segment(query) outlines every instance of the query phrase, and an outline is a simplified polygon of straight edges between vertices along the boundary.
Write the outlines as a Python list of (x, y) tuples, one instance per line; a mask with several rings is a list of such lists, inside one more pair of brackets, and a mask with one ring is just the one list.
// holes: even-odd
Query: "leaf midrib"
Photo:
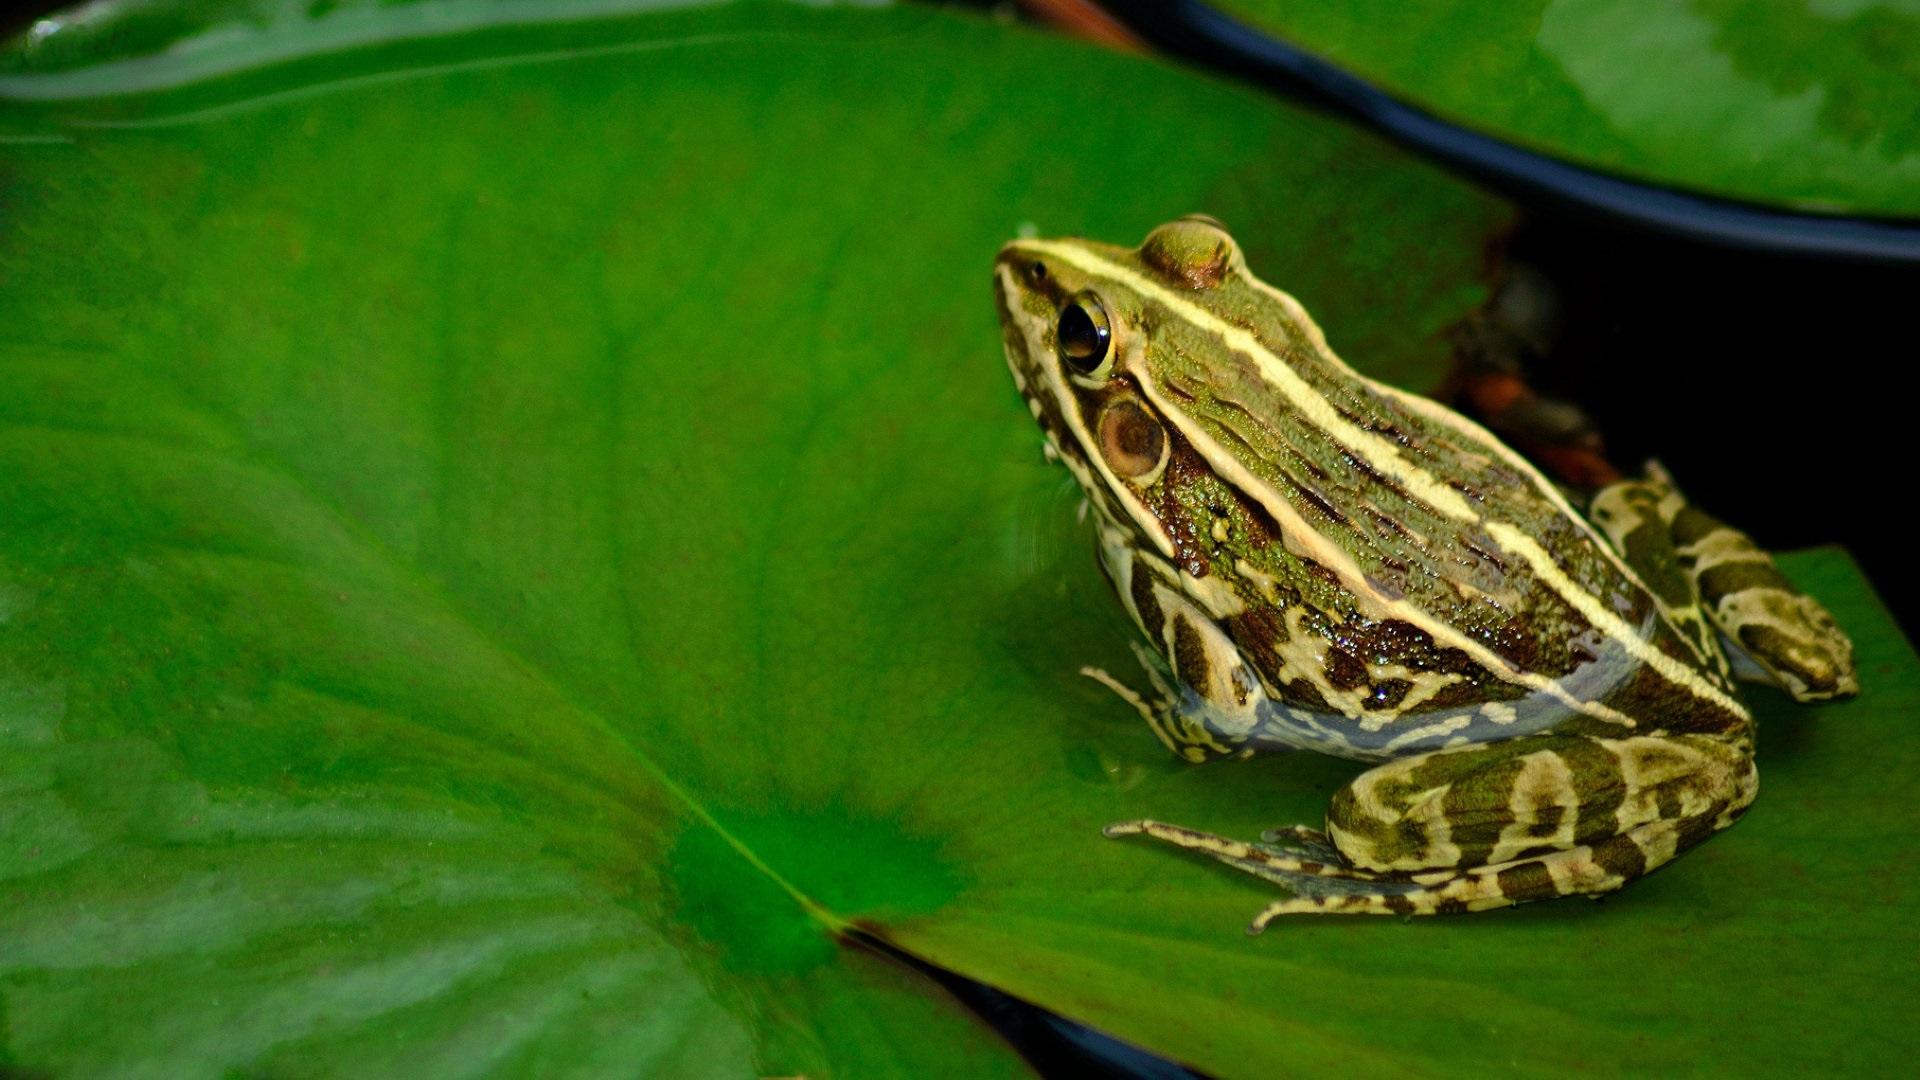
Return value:
[[(199, 412), (216, 429), (226, 434), (254, 467), (285, 480), (307, 502), (333, 520), (343, 534), (359, 544), (370, 557), (409, 583), (418, 597), (455, 621), (532, 683), (543, 688), (622, 747), (636, 765), (743, 860), (779, 887), (807, 914), (835, 936), (846, 936), (854, 930), (852, 922), (818, 902), (766, 861), (712, 813), (696, 796), (653, 760), (597, 708), (580, 699), (567, 683), (511, 646), (507, 640), (468, 609), (440, 579), (422, 570), (312, 481), (288, 459), (254, 435), (233, 416), (208, 404), (202, 396), (186, 394), (177, 380), (167, 378), (167, 383), (187, 400), (195, 401)], [(195, 449), (215, 457), (226, 457), (231, 452), (202, 445)]]

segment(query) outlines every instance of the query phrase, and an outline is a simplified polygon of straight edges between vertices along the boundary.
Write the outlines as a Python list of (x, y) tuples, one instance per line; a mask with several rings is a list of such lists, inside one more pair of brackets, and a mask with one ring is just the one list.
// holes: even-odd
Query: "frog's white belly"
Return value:
[[(1606, 699), (1639, 669), (1641, 662), (1620, 640), (1598, 634), (1584, 641), (1596, 658), (1541, 689), (1532, 689), (1517, 698), (1436, 710), (1369, 710), (1358, 692), (1343, 694), (1350, 711), (1319, 709), (1284, 702), (1280, 689), (1261, 676), (1217, 621), (1242, 605), (1227, 586), (1194, 579), (1126, 541), (1126, 532), (1110, 515), (1102, 514), (1100, 557), (1136, 623), (1158, 646), (1141, 659), (1157, 668), (1155, 680), (1179, 699), (1179, 714), (1239, 745), (1255, 749), (1298, 748), (1361, 761), (1379, 761), (1451, 747), (1504, 740), (1549, 730), (1577, 713), (1567, 702), (1597, 702)], [(1151, 626), (1133, 602), (1132, 574), (1151, 574), (1153, 596), (1160, 611), (1159, 626)], [(1197, 641), (1206, 658), (1200, 673), (1175, 669), (1165, 658), (1179, 655), (1182, 634)], [(1332, 700), (1320, 653), (1310, 651), (1295, 669)], [(1643, 639), (1655, 631), (1652, 615), (1637, 629)], [(1444, 687), (1446, 680), (1433, 677), (1432, 685)], [(1197, 677), (1209, 683), (1203, 688), (1192, 684)], [(1167, 583), (1177, 577), (1184, 590)]]
[[(1375, 718), (1314, 710), (1267, 699), (1249, 743), (1258, 748), (1292, 747), (1358, 760), (1379, 761), (1451, 747), (1504, 740), (1547, 730), (1576, 715), (1561, 698), (1539, 690), (1515, 699), (1420, 713), (1407, 713)], [(1602, 655), (1560, 681), (1561, 688), (1580, 700), (1602, 700), (1633, 675), (1639, 664), (1623, 647), (1603, 647)]]

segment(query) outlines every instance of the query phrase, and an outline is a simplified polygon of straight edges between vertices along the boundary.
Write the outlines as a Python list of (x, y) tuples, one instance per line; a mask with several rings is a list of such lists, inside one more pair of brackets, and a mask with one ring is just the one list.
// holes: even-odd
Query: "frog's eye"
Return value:
[(1104, 363), (1112, 343), (1111, 327), (1106, 310), (1097, 297), (1088, 291), (1073, 296), (1061, 310), (1056, 329), (1057, 349), (1062, 360), (1081, 375), (1091, 374)]
[(1169, 450), (1166, 432), (1157, 418), (1137, 401), (1130, 398), (1122, 398), (1110, 404), (1101, 414), (1098, 423), (1099, 442), (1102, 456), (1112, 470), (1124, 479), (1143, 485), (1149, 485), (1157, 479), (1166, 462)]

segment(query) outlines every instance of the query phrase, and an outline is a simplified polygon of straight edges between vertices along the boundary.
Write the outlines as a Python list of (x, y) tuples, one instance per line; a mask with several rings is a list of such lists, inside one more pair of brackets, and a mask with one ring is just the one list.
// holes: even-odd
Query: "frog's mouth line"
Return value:
[[(1091, 505), (1096, 506), (1102, 517), (1130, 534), (1142, 547), (1171, 556), (1174, 542), (1148, 507), (1131, 500), (1104, 461), (1100, 461), (1090, 433), (1078, 426), (1078, 418), (1067, 415), (1079, 403), (1060, 400), (1075, 393), (1046, 360), (1052, 353), (1045, 339), (1051, 331), (1051, 320), (1017, 308), (1015, 299), (1023, 294), (1014, 277), (1014, 267), (1004, 260), (996, 267), (996, 301), (1001, 319), (1004, 350), (1011, 374), (1034, 420), (1044, 434), (1050, 457), (1067, 467)], [(1035, 350), (1045, 348), (1048, 353), (1036, 354)]]
[(1034, 354), (1031, 340), (1024, 328), (1033, 320), (1014, 310), (1010, 300), (1014, 290), (1007, 279), (1009, 271), (1004, 265), (996, 269), (995, 299), (1001, 323), (1004, 354), (1015, 383), (1035, 423), (1039, 426), (1056, 456), (1071, 457), (1085, 465), (1084, 453), (1076, 440), (1070, 437), (1058, 403), (1043, 391), (1049, 376), (1041, 362)]

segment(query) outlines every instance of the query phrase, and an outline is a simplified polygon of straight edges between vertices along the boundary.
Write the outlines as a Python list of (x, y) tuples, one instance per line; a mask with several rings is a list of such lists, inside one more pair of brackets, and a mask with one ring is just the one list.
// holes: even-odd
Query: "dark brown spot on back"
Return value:
[(1620, 836), (1600, 845), (1593, 850), (1594, 862), (1612, 875), (1627, 879), (1636, 878), (1647, 872), (1645, 855), (1638, 846), (1625, 836)]
[(1366, 704), (1367, 708), (1379, 710), (1396, 708), (1412, 687), (1412, 683), (1406, 679), (1389, 678), (1375, 684)]
[(1178, 492), (1196, 486), (1206, 474), (1205, 466), (1197, 462), (1196, 456), (1183, 440), (1175, 439), (1162, 481), (1155, 485), (1160, 497), (1152, 509), (1167, 530), (1173, 549), (1173, 559), (1178, 567), (1197, 579), (1205, 577), (1212, 572), (1206, 540), (1200, 536), (1193, 521), (1178, 496)]
[(1491, 551), (1469, 540), (1462, 540), (1461, 545), (1463, 549), (1477, 558), (1490, 564), (1503, 574), (1507, 570), (1507, 565), (1505, 561)]
[(1293, 485), (1303, 500), (1310, 505), (1329, 521), (1341, 525), (1351, 525), (1349, 519), (1332, 503), (1313, 489), (1297, 481)]
[(1341, 647), (1329, 648), (1325, 655), (1324, 665), (1328, 682), (1338, 689), (1347, 690), (1366, 684), (1368, 677), (1366, 666), (1358, 659)]

